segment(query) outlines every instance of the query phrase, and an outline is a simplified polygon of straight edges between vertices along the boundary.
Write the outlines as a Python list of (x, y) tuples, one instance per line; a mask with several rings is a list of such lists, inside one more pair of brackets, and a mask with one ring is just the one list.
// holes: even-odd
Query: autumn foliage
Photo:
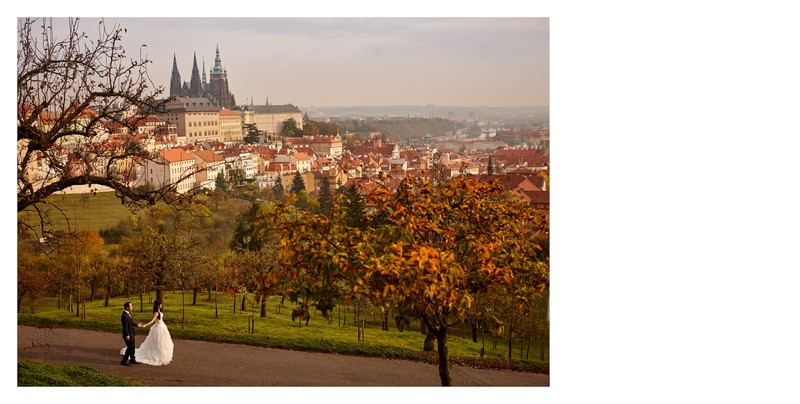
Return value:
[(286, 264), (286, 274), (292, 293), (316, 304), (325, 313), (344, 296), (358, 295), (368, 297), (378, 306), (397, 309), (424, 322), (437, 339), (442, 385), (450, 385), (446, 346), (447, 328), (457, 323), (481, 318), (483, 307), (474, 303), (477, 296), (488, 293), (491, 287), (501, 287), (513, 298), (515, 307), (523, 308), (547, 289), (549, 282), (549, 260), (539, 242), (548, 235), (547, 217), (523, 202), (508, 196), (507, 191), (497, 182), (480, 182), (468, 176), (440, 182), (407, 178), (393, 190), (379, 185), (365, 197), (371, 208), (364, 219), (366, 226), (350, 226), (337, 203), (330, 218), (296, 210), (288, 201), (264, 216), (260, 230), (275, 232), (280, 248), (280, 257)]

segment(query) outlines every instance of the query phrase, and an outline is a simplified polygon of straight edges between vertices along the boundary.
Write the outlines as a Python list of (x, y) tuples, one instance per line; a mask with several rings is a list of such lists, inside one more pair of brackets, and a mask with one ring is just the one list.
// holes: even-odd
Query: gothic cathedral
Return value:
[(234, 95), (230, 93), (228, 84), (227, 71), (222, 65), (218, 45), (216, 51), (215, 63), (210, 72), (210, 82), (206, 81), (205, 63), (203, 61), (203, 71), (201, 80), (195, 54), (193, 60), (193, 65), (191, 78), (189, 82), (182, 82), (178, 69), (176, 55), (173, 56), (173, 65), (170, 83), (170, 90), (169, 95), (182, 98), (186, 97), (199, 98), (204, 97), (221, 107), (225, 107), (231, 109), (236, 105)]

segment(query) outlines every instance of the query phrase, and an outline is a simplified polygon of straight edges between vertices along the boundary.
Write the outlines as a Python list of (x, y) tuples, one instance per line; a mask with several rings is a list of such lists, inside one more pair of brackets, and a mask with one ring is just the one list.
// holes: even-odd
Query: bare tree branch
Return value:
[[(69, 19), (65, 33), (57, 32), (52, 19), (20, 18), (18, 22), (17, 99), (18, 213), (45, 202), (48, 196), (76, 185), (101, 185), (113, 189), (121, 202), (133, 208), (154, 205), (158, 200), (174, 204), (191, 197), (191, 193), (177, 193), (174, 182), (157, 189), (142, 187), (142, 168), (147, 164), (166, 164), (152, 148), (152, 135), (136, 133), (137, 128), (146, 116), (165, 111), (164, 87), (154, 85), (147, 72), (147, 67), (151, 62), (140, 49), (138, 57), (129, 57), (122, 45), (124, 29), (115, 24), (109, 27), (102, 19), (98, 24), (96, 37), (91, 38), (80, 28), (79, 19)], [(193, 177), (197, 169), (184, 173), (181, 180)]]

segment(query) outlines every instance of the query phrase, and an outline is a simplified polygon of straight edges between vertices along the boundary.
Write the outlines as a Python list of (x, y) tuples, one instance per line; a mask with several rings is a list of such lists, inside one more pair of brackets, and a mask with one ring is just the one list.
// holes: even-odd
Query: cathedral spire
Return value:
[(202, 97), (202, 91), (200, 78), (199, 71), (196, 59), (196, 52), (193, 58), (193, 66), (192, 73), (190, 81), (190, 97)]
[(181, 84), (182, 84), (180, 76), (177, 65), (176, 54), (173, 54), (173, 64), (170, 85), (169, 95), (177, 97), (181, 95)]
[(203, 58), (202, 67), (202, 87), (204, 92), (207, 91), (207, 81), (205, 65), (204, 59)]
[(212, 74), (221, 74), (225, 71), (224, 70), (222, 66), (218, 43), (216, 46), (216, 51), (215, 64), (212, 70)]

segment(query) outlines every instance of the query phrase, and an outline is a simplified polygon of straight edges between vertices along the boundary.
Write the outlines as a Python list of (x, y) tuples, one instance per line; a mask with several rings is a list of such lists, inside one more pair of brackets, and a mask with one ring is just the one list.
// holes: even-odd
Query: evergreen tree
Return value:
[(326, 174), (322, 179), (320, 185), (318, 200), (319, 206), (319, 212), (327, 217), (330, 217), (332, 210), (333, 200), (333, 196), (331, 191), (329, 179)]
[(294, 205), (298, 210), (308, 212), (310, 209), (310, 205), (308, 191), (302, 190), (296, 194), (297, 198)]
[(487, 169), (487, 175), (492, 176), (493, 174), (493, 162), (492, 157), (490, 154)]
[(346, 216), (346, 226), (353, 227), (362, 229), (366, 228), (366, 224), (364, 220), (365, 214), (365, 201), (355, 183), (352, 183), (348, 186), (340, 188), (340, 192), (345, 196), (341, 204)]
[(284, 196), (284, 190), (281, 179), (280, 174), (276, 177), (274, 184), (272, 188), (272, 191), (274, 196), (277, 201), (283, 200)]
[(258, 212), (261, 208), (260, 204), (254, 201), (246, 212), (244, 212), (237, 218), (236, 225), (233, 236), (229, 243), (229, 247), (233, 250), (243, 250), (256, 251), (260, 249), (263, 244), (262, 240), (259, 234), (254, 231), (254, 223)]
[(244, 124), (245, 133), (244, 142), (248, 144), (252, 144), (259, 143), (261, 134), (256, 125), (257, 124)]
[(302, 191), (306, 190), (305, 184), (301, 175), (299, 171), (296, 171), (296, 173), (293, 179), (292, 185), (290, 191), (293, 194), (299, 194), (301, 190)]
[(226, 179), (225, 173), (223, 171), (222, 173), (218, 174), (215, 180), (215, 184), (216, 188), (221, 189), (219, 190), (227, 191), (229, 187), (229, 185)]

